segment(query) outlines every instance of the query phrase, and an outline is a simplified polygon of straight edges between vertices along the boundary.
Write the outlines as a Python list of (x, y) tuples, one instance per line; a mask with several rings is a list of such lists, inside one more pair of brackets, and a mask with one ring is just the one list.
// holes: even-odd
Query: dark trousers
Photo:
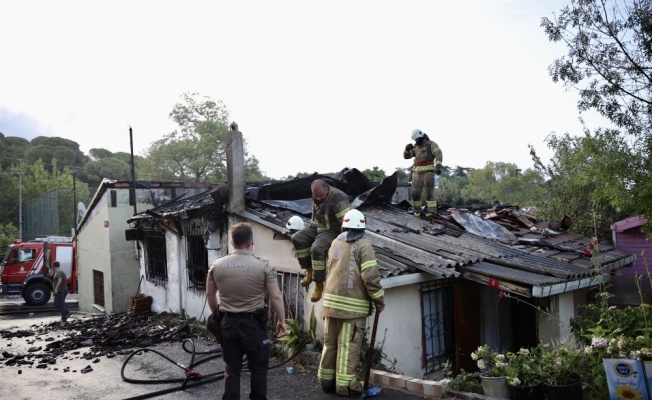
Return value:
[(58, 294), (54, 295), (54, 303), (55, 307), (59, 310), (62, 319), (66, 318), (68, 311), (66, 307), (65, 306), (65, 300), (68, 293), (67, 291), (63, 292), (59, 292)]
[(240, 385), (243, 356), (246, 355), (248, 367), (250, 374), (250, 394), (249, 399), (256, 400), (266, 400), (267, 384), (267, 376), (270, 354), (266, 330), (260, 320), (256, 318), (252, 319), (246, 318), (239, 319), (226, 317), (222, 321), (221, 325), (222, 335), (221, 344), (223, 361), (226, 363), (223, 400), (240, 400)]

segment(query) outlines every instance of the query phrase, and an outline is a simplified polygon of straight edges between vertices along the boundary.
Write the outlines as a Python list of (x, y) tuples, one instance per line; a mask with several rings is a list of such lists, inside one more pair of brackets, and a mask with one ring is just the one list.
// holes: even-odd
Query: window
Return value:
[(104, 291), (104, 279), (103, 272), (99, 271), (93, 270), (93, 278), (94, 300), (94, 304), (104, 307), (105, 306)]
[(423, 357), (426, 373), (442, 370), (445, 362), (449, 359), (454, 359), (454, 328), (453, 305), (453, 287), (444, 280), (432, 281), (421, 285), (421, 297), (422, 307), (423, 329), (424, 352)]
[(208, 263), (208, 253), (202, 236), (187, 236), (187, 264), (186, 264), (188, 276), (187, 285), (188, 288), (196, 291), (205, 291), (206, 287), (206, 280), (209, 266)]
[[(277, 279), (281, 290), (283, 294), (283, 298), (285, 309), (286, 319), (297, 319), (303, 317), (303, 298), (305, 290), (300, 286), (300, 275), (297, 273), (277, 271)], [(269, 319), (275, 321), (275, 316), (271, 315)], [(273, 309), (270, 305), (269, 309), (271, 314), (273, 314)]]
[(163, 231), (146, 231), (144, 241), (146, 264), (146, 279), (151, 282), (157, 285), (166, 285), (168, 278), (167, 269), (165, 235)]

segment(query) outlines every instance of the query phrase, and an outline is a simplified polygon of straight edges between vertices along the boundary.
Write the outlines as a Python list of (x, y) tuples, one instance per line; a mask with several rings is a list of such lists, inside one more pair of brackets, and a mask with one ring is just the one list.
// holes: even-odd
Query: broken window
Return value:
[[(277, 271), (277, 278), (283, 297), (286, 319), (291, 319), (300, 320), (303, 316), (303, 298), (305, 290), (300, 285), (300, 275), (297, 273), (281, 271)], [(270, 316), (269, 320), (275, 325), (276, 317), (272, 306), (268, 306)], [(266, 300), (269, 305), (268, 297)]]
[(454, 329), (453, 306), (453, 286), (444, 280), (438, 280), (421, 284), (421, 294), (423, 329), (424, 352), (423, 357), (426, 373), (442, 370), (446, 361), (450, 359), (454, 359)]
[(157, 285), (165, 285), (168, 281), (165, 235), (164, 231), (152, 230), (145, 233), (144, 243), (146, 270), (146, 279), (151, 282)]
[(209, 266), (208, 263), (208, 253), (202, 236), (187, 236), (187, 271), (188, 275), (187, 288), (197, 291), (205, 291), (206, 287), (206, 280)]

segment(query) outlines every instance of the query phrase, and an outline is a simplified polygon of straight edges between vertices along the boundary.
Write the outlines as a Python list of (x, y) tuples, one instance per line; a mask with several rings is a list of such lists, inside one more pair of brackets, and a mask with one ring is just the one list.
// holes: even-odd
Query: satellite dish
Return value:
[(79, 223), (85, 214), (87, 210), (83, 202), (79, 202), (77, 206), (77, 215), (76, 224), (80, 224)]

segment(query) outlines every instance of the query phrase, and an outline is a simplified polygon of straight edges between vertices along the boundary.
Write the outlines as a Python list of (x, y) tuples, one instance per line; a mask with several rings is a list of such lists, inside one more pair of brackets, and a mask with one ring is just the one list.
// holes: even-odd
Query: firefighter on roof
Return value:
[(434, 187), (434, 175), (441, 175), (442, 160), (443, 156), (440, 148), (435, 142), (429, 139), (428, 135), (423, 132), (419, 129), (413, 129), (411, 137), (415, 144), (410, 143), (406, 145), (403, 154), (405, 159), (415, 158), (412, 169), (411, 191), (413, 210), (415, 216), (420, 216), (420, 212), (422, 204), (422, 192), (426, 191), (426, 217), (431, 216), (437, 209)]

